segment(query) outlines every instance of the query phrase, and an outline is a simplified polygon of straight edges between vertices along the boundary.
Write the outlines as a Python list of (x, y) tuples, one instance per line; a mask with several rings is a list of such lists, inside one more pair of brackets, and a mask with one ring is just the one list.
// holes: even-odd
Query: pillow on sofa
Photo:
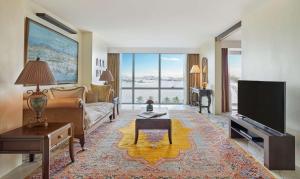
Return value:
[(109, 100), (109, 98), (111, 87), (110, 85), (97, 85), (91, 84), (91, 89), (93, 93), (97, 94), (98, 98), (98, 102), (108, 102)]
[(97, 93), (93, 93), (93, 91), (89, 90), (86, 94), (86, 103), (94, 103), (98, 102), (98, 94)]
[(80, 99), (84, 100), (84, 97), (85, 87), (78, 87), (74, 88), (67, 89), (55, 88), (51, 88), (51, 91), (55, 99), (56, 98), (82, 98)]

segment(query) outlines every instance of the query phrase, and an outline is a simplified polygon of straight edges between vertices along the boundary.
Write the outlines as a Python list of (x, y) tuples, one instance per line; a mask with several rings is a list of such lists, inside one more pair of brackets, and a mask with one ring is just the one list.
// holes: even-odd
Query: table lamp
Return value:
[(114, 78), (112, 74), (109, 70), (105, 70), (105, 72), (104, 70), (100, 76), (99, 80), (101, 81), (105, 81), (105, 83), (103, 84), (107, 85), (111, 82), (114, 81)]
[(193, 65), (190, 71), (190, 74), (194, 74), (194, 87), (197, 87), (196, 84), (197, 86), (196, 81), (197, 74), (199, 74), (201, 73), (201, 71), (198, 65)]
[(48, 126), (47, 119), (45, 116), (43, 119), (43, 112), (47, 104), (47, 96), (44, 94), (48, 91), (46, 90), (40, 91), (40, 85), (47, 85), (56, 84), (56, 82), (52, 73), (46, 61), (40, 61), (40, 58), (37, 58), (36, 61), (30, 61), (27, 63), (19, 76), (16, 81), (15, 84), (31, 85), (36, 85), (36, 91), (30, 90), (26, 91), (30, 95), (27, 100), (27, 104), (29, 108), (30, 109), (35, 113), (35, 117), (31, 120), (28, 126), (28, 127), (41, 126)]
[[(102, 81), (104, 81), (104, 85), (109, 85), (109, 83), (114, 81), (114, 78), (112, 74), (109, 70), (105, 70), (105, 72), (104, 70), (100, 76), (99, 80)], [(114, 89), (113, 91), (111, 84), (110, 87), (111, 88), (110, 90), (112, 93), (114, 97)]]

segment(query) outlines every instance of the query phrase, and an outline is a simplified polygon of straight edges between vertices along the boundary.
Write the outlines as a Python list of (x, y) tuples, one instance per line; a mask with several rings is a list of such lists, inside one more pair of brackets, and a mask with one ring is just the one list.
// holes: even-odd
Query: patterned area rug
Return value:
[[(133, 120), (135, 113), (127, 113), (111, 123), (105, 123), (90, 135), (87, 139), (86, 147), (89, 149), (81, 153), (79, 145), (75, 145), (75, 151), (79, 152), (75, 156), (76, 162), (71, 164), (67, 148), (64, 148), (55, 155), (51, 157), (51, 169), (50, 173), (52, 178), (205, 178), (209, 177), (222, 178), (274, 178), (265, 167), (260, 164), (233, 141), (229, 139), (222, 129), (217, 127), (211, 122), (203, 116), (196, 113), (178, 113), (170, 111), (172, 117), (178, 119), (176, 132), (174, 132), (173, 139), (174, 146), (168, 147), (167, 139), (164, 132), (151, 131), (143, 133), (137, 146), (132, 146), (133, 140), (134, 130), (130, 131), (134, 126)], [(33, 174), (28, 178), (41, 178), (41, 168)], [(175, 140), (188, 141), (183, 145), (176, 145)], [(128, 141), (132, 139), (132, 143)], [(187, 130), (184, 133), (183, 129)]]
[(184, 153), (186, 150), (190, 149), (192, 145), (192, 140), (191, 142), (190, 135), (191, 129), (186, 127), (182, 124), (180, 120), (174, 119), (172, 121), (172, 125), (173, 133), (172, 131), (173, 143), (172, 145), (169, 144), (168, 135), (166, 130), (148, 130), (140, 131), (138, 143), (135, 146), (134, 142), (135, 135), (134, 133), (135, 129), (135, 122), (133, 121), (130, 125), (120, 129), (123, 134), (123, 136), (118, 145), (119, 148), (126, 150), (130, 158), (139, 159), (144, 163), (154, 165), (167, 159), (172, 159), (177, 158), (180, 153)]

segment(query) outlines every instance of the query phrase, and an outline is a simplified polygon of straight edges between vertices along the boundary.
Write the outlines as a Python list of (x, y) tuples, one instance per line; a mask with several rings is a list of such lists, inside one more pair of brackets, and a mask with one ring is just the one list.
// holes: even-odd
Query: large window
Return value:
[(230, 88), (231, 102), (231, 106), (232, 110), (237, 110), (237, 103), (238, 85), (238, 80), (242, 79), (241, 78), (241, 49), (231, 48), (230, 50), (229, 48), (228, 61), (230, 84)]
[(145, 103), (148, 99), (152, 99), (155, 103), (168, 104), (180, 104), (184, 103), (184, 71), (186, 55), (184, 54), (170, 54), (138, 53), (134, 54), (130, 53), (121, 54), (121, 103)]

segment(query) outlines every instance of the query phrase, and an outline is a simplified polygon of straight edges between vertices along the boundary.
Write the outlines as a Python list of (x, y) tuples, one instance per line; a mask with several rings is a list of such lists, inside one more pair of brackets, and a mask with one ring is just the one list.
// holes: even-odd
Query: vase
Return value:
[(153, 105), (152, 104), (148, 104), (146, 108), (146, 111), (153, 111)]

